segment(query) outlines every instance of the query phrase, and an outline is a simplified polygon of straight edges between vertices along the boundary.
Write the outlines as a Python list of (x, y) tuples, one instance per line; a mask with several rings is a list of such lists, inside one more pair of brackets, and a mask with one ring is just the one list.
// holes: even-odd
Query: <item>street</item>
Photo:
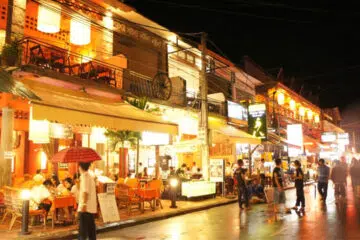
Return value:
[[(98, 235), (98, 239), (106, 240), (115, 239), (133, 240), (142, 239), (150, 240), (161, 239), (184, 239), (188, 240), (193, 239), (212, 239), (216, 240), (225, 239), (335, 239), (360, 239), (360, 230), (359, 205), (355, 206), (351, 185), (347, 186), (347, 196), (346, 200), (340, 200), (336, 205), (332, 185), (330, 181), (328, 197), (326, 205), (322, 204), (318, 198), (318, 193), (316, 193), (317, 200), (314, 197), (314, 186), (306, 187), (306, 211), (304, 216), (298, 214), (294, 211), (290, 214), (281, 214), (276, 222), (275, 219), (267, 204), (258, 205), (254, 205), (250, 211), (246, 212), (240, 212), (237, 204), (233, 204), (159, 221), (152, 222), (145, 224), (127, 228)], [(295, 190), (286, 190), (287, 200), (287, 207), (292, 207), (295, 202)]]

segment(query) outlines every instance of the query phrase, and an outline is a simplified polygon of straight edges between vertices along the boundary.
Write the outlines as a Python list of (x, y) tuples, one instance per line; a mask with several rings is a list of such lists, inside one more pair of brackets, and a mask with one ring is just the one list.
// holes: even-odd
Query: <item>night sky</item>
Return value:
[[(183, 32), (207, 32), (211, 40), (236, 64), (241, 64), (243, 55), (248, 55), (271, 75), (276, 76), (281, 66), (284, 68), (285, 82), (290, 83), (290, 78), (295, 77), (292, 86), (297, 91), (303, 86), (303, 94), (306, 97), (319, 95), (321, 107), (329, 107), (338, 106), (343, 110), (360, 100), (359, 93), (359, 87), (355, 87), (360, 73), (360, 27), (360, 7), (342, 1), (267, 1), (245, 0), (210, 0), (206, 1), (192, 0), (125, 0), (124, 2), (136, 8), (138, 12), (166, 27), (174, 31)], [(216, 50), (213, 46), (209, 47)]]

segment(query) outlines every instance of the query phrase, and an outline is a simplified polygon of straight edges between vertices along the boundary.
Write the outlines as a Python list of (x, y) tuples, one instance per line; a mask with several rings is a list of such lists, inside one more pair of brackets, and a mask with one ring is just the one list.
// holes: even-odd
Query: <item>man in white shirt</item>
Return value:
[(197, 171), (198, 167), (196, 166), (196, 162), (193, 162), (192, 168), (191, 169), (191, 173), (192, 175), (197, 174), (198, 170)]
[(79, 162), (79, 170), (81, 175), (80, 178), (79, 203), (78, 209), (79, 223), (79, 239), (81, 240), (85, 239), (94, 240), (96, 239), (96, 229), (94, 215), (97, 211), (96, 188), (95, 182), (94, 178), (90, 175), (88, 171), (91, 163), (87, 163)]
[(39, 182), (43, 183), (45, 180), (44, 176), (41, 174), (41, 170), (39, 168), (36, 172), (36, 174), (33, 178), (33, 179), (35, 182)]

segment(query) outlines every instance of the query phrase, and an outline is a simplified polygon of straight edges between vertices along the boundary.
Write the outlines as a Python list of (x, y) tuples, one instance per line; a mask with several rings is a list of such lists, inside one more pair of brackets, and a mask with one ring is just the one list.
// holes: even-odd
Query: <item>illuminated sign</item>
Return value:
[(247, 119), (247, 114), (248, 116), (247, 110), (245, 107), (237, 103), (231, 101), (227, 101), (228, 111), (228, 117), (231, 118), (239, 120), (243, 120), (246, 121)]
[(287, 125), (287, 137), (288, 143), (293, 145), (302, 147), (303, 145), (303, 134), (302, 125), (300, 124), (289, 124), (291, 125)]
[(267, 132), (266, 111), (266, 105), (264, 104), (251, 104), (253, 105), (249, 105), (248, 112), (248, 130), (251, 135), (258, 138), (265, 139), (267, 138)]
[(168, 145), (170, 141), (170, 137), (169, 134), (160, 133), (148, 132), (143, 132), (142, 135), (142, 145), (146, 145), (150, 146), (157, 145)]
[(344, 145), (348, 145), (349, 143), (349, 134), (347, 133), (338, 133), (337, 138), (338, 143)]
[(210, 181), (213, 182), (223, 182), (224, 180), (224, 160), (222, 159), (210, 159)]
[(336, 133), (332, 132), (325, 132), (323, 133), (322, 133), (321, 137), (321, 141), (324, 142), (336, 142), (337, 138)]

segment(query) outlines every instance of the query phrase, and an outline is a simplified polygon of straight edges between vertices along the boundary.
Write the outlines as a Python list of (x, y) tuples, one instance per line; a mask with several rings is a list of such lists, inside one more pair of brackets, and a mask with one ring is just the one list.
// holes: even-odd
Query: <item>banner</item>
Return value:
[(267, 131), (266, 110), (266, 105), (264, 104), (251, 104), (253, 105), (249, 105), (248, 112), (248, 128), (249, 134), (250, 134), (255, 137), (262, 139), (267, 139)]

